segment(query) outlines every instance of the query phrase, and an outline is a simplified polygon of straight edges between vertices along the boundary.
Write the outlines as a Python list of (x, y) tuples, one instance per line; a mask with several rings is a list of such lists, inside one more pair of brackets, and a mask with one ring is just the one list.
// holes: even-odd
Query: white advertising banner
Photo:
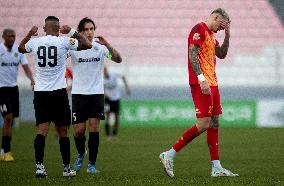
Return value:
[(256, 118), (257, 126), (260, 127), (284, 127), (284, 99), (279, 99), (281, 100), (259, 100), (257, 103), (257, 109), (256, 114), (257, 114)]

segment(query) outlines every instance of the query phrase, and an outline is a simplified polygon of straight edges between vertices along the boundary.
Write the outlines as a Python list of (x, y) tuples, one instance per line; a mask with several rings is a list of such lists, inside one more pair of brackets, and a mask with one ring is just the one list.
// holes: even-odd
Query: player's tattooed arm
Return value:
[[(190, 47), (190, 62), (193, 70), (197, 76), (200, 75), (202, 75), (204, 79), (201, 68), (199, 63), (198, 56), (200, 46), (191, 44)], [(200, 81), (200, 86), (203, 94), (206, 95), (210, 95), (210, 88), (206, 80), (202, 80), (204, 81)]]
[(25, 44), (30, 40), (32, 36), (36, 36), (39, 34), (37, 33), (38, 27), (34, 26), (32, 28), (22, 41), (21, 40), (20, 44), (18, 48), (18, 51), (21, 53), (28, 53), (25, 47)]
[(202, 73), (198, 59), (198, 55), (199, 49), (200, 47), (197, 45), (195, 45), (191, 44), (190, 47), (190, 61), (192, 68), (196, 75), (198, 75), (202, 74)]
[(225, 32), (225, 36), (224, 41), (221, 47), (218, 45), (214, 48), (216, 48), (216, 56), (221, 59), (224, 59), (226, 56), (228, 52), (229, 47), (230, 31), (230, 20), (229, 22), (227, 21), (221, 21), (221, 26), (224, 28)]
[(97, 42), (101, 44), (106, 46), (110, 53), (108, 56), (108, 58), (115, 62), (120, 63), (122, 62), (122, 59), (120, 53), (109, 44), (104, 38), (105, 37), (99, 36), (95, 37), (99, 40)]

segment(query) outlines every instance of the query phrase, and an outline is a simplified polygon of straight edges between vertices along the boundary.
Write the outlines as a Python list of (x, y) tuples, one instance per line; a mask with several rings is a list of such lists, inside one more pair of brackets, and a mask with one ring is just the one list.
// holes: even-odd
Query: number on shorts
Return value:
[(76, 119), (76, 113), (73, 113), (73, 121), (76, 121), (77, 117)]
[(3, 105), (0, 105), (0, 111), (3, 112), (7, 112), (7, 107), (4, 103)]
[(208, 113), (211, 114), (212, 114), (213, 106), (209, 106), (209, 110)]

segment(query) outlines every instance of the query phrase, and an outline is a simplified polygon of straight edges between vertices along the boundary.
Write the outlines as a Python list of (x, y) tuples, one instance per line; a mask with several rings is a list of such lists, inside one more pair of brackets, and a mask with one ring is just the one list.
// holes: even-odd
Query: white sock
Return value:
[(174, 158), (175, 157), (177, 152), (172, 148), (168, 151), (167, 152), (167, 153), (170, 158)]
[(211, 161), (212, 163), (212, 167), (217, 168), (222, 168), (222, 167), (219, 160), (215, 160)]

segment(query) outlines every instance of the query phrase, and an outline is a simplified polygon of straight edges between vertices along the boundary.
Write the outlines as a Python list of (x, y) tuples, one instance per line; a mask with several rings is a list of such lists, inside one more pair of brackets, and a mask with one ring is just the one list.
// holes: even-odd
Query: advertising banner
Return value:
[(260, 100), (257, 105), (257, 126), (260, 127), (284, 127), (284, 100)]
[[(167, 101), (169, 100), (162, 100), (146, 101), (123, 101), (122, 104), (121, 121), (121, 125), (126, 126), (190, 126), (194, 124), (196, 120), (195, 113), (195, 109), (192, 101), (185, 100), (185, 101), (180, 100), (174, 101), (176, 100)], [(223, 103), (223, 113), (220, 122), (222, 126), (239, 127), (254, 127), (256, 122), (256, 105), (255, 101), (228, 101)]]

